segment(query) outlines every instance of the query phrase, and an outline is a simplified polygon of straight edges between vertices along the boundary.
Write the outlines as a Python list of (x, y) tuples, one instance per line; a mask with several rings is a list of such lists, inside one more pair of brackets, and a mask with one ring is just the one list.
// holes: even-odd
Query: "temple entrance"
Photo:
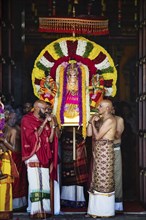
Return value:
[[(139, 29), (139, 47), (137, 44), (137, 37), (133, 36), (131, 29), (127, 27), (128, 33), (126, 36), (126, 29), (124, 29), (124, 22), (122, 25), (117, 22), (121, 26), (115, 29), (113, 24), (111, 30), (110, 37), (90, 37), (102, 45), (108, 50), (114, 59), (116, 67), (118, 71), (118, 75), (116, 100), (126, 100), (126, 107), (131, 109), (134, 117), (133, 122), (132, 129), (127, 125), (128, 132), (125, 135), (123, 142), (122, 154), (123, 156), (123, 185), (125, 208), (126, 211), (140, 211), (144, 209), (138, 209), (140, 202), (144, 208), (146, 208), (145, 173), (146, 169), (145, 154), (145, 148), (146, 144), (145, 133), (146, 128), (145, 119), (146, 117), (145, 112), (146, 106), (145, 102), (146, 88), (145, 82), (146, 77), (145, 68), (145, 19), (146, 5), (144, 0), (139, 0), (137, 6), (134, 6), (136, 10), (139, 10), (138, 16), (139, 18), (138, 25), (133, 24), (135, 30)], [(24, 101), (37, 99), (33, 95), (32, 87), (30, 77), (34, 60), (41, 48), (42, 48), (46, 45), (46, 41), (49, 42), (56, 38), (57, 35), (51, 35), (43, 34), (38, 37), (38, 33), (30, 33), (29, 37), (26, 33), (26, 42), (24, 42), (24, 35), (21, 43), (21, 37), (18, 37), (16, 41), (16, 47), (12, 45), (12, 37), (13, 27), (10, 31), (6, 31), (3, 27), (1, 31), (2, 41), (2, 56), (1, 69), (1, 88), (5, 94), (5, 92), (11, 92), (15, 96), (17, 105)], [(37, 77), (40, 73), (42, 74), (41, 79), (36, 77), (35, 83), (35, 94), (39, 93), (39, 98), (47, 98), (45, 92), (50, 89), (47, 83), (47, 78), (50, 84), (53, 78), (49, 78), (47, 72), (50, 67), (44, 69), (44, 72), (41, 70), (37, 72)], [(8, 60), (5, 65), (5, 52), (7, 50), (6, 57), (11, 57), (13, 54), (16, 55), (17, 64), (16, 66)], [(7, 13), (12, 6), (6, 7), (8, 3), (4, 6), (3, 1), (1, 1), (2, 6), (3, 6), (1, 11), (4, 16), (4, 20), (8, 17)], [(87, 138), (86, 140), (89, 147), (86, 148), (88, 157), (90, 158), (91, 154), (90, 150), (91, 140)], [(15, 14), (16, 19), (21, 23), (21, 21), (18, 17), (18, 12), (22, 12), (22, 7), (18, 6), (19, 10)], [(130, 61), (133, 54), (137, 58), (132, 62), (127, 62), (126, 58), (128, 55)], [(59, 52), (55, 56), (55, 60), (57, 60), (61, 53), (60, 47), (57, 47)], [(54, 86), (51, 98), (56, 92), (56, 84), (51, 84)], [(16, 28), (21, 36), (20, 23)], [(124, 9), (124, 4), (128, 4), (128, 1), (125, 1), (122, 7), (122, 11)], [(125, 13), (126, 25), (129, 20)], [(110, 13), (109, 14), (115, 21), (115, 17)], [(51, 59), (49, 66), (55, 61)], [(105, 84), (109, 87), (110, 80)], [(121, 19), (120, 15), (121, 11), (117, 9), (120, 18)], [(41, 80), (42, 87), (38, 89)], [(70, 47), (70, 50), (74, 52), (74, 48)], [(102, 80), (101, 78), (100, 89), (102, 86)], [(13, 48), (17, 48), (16, 54)], [(133, 15), (131, 24), (134, 22)], [(41, 62), (39, 62), (37, 67), (37, 69), (40, 63), (43, 66)], [(22, 64), (24, 64), (24, 68), (22, 68)], [(55, 70), (59, 71), (59, 67)], [(95, 97), (99, 97), (100, 93)], [(134, 129), (134, 133), (130, 130)], [(50, 51), (53, 49), (50, 46)], [(132, 209), (136, 206), (135, 210)], [(133, 44), (135, 48), (133, 50)], [(132, 206), (128, 204), (133, 204)]]

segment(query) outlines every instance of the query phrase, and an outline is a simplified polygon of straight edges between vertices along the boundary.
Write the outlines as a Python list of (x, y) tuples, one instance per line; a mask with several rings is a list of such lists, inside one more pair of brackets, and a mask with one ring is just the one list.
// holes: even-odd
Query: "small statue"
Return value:
[(66, 100), (65, 107), (64, 116), (72, 118), (73, 117), (75, 117), (79, 115), (79, 111), (78, 104), (79, 106), (78, 95), (78, 68), (76, 63), (70, 63), (67, 70), (67, 87)]
[(40, 90), (38, 92), (40, 96), (40, 99), (47, 101), (49, 101), (52, 105), (54, 102), (54, 98), (56, 94), (57, 88), (56, 82), (53, 79), (48, 73), (46, 76), (41, 79), (40, 84)]
[(103, 76), (97, 73), (98, 74), (93, 75), (93, 76), (91, 80), (91, 86), (92, 90), (90, 95), (91, 101), (90, 106), (92, 107), (90, 108), (95, 108), (96, 110), (96, 108), (103, 98), (105, 93), (104, 83), (104, 79)]

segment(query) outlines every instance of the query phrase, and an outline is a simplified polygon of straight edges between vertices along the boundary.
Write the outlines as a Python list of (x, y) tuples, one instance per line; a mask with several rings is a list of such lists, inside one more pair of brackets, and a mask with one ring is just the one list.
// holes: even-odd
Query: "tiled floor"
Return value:
[[(95, 218), (99, 220), (101, 219), (104, 220), (110, 219), (108, 220), (146, 220), (146, 213), (144, 212), (142, 213), (131, 213), (131, 214), (129, 213), (119, 214), (113, 217), (107, 218)], [(61, 215), (53, 216), (49, 218), (46, 219), (49, 220), (81, 220), (79, 219), (83, 220), (84, 219), (89, 220), (93, 219), (92, 220), (94, 219), (90, 217), (85, 217), (85, 215), (83, 214), (63, 214)], [(28, 220), (30, 219), (28, 214), (26, 213), (14, 213), (13, 216), (13, 220)]]

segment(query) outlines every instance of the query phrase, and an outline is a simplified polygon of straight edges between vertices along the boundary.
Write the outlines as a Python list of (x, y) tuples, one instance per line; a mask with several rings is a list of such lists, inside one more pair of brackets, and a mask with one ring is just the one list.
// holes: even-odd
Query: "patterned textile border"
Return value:
[(45, 17), (39, 17), (39, 32), (43, 32), (60, 33), (74, 33), (79, 34), (98, 35), (105, 35), (109, 34), (108, 25), (108, 20), (87, 19), (85, 18), (58, 18), (52, 17), (47, 18)]

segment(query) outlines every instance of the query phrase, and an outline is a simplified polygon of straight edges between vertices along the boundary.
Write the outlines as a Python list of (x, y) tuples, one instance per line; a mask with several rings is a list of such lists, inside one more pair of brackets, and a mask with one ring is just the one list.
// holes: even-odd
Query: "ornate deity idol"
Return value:
[(79, 111), (78, 104), (79, 106), (78, 93), (78, 74), (79, 74), (77, 65), (73, 63), (69, 65), (67, 69), (67, 86), (66, 99), (64, 111), (64, 116), (67, 117), (71, 117), (71, 118), (79, 115)]

